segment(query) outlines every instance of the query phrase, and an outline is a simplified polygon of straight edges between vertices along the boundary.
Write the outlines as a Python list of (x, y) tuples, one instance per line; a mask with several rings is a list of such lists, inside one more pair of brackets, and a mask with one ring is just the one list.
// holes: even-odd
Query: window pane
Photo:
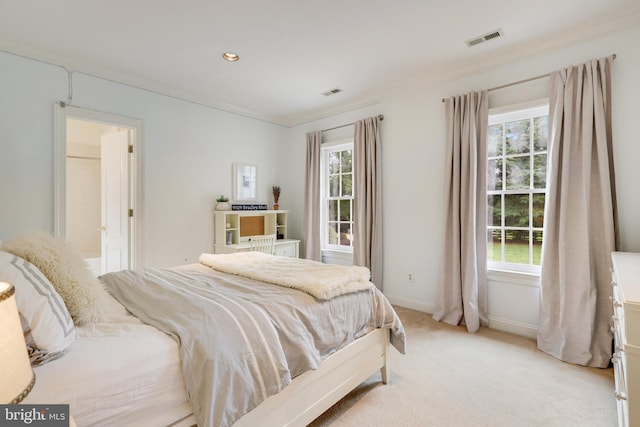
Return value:
[(342, 180), (342, 196), (351, 196), (352, 194), (352, 174), (346, 174), (341, 176)]
[(505, 132), (506, 154), (520, 154), (529, 153), (530, 149), (530, 120), (526, 119), (507, 123), (505, 125)]
[[(520, 264), (532, 266), (539, 266), (541, 262), (542, 229), (544, 225), (544, 210), (548, 167), (549, 121), (548, 116), (541, 107), (533, 107), (489, 117), (492, 123), (487, 130), (487, 240), (488, 260), (499, 263)], [(509, 269), (513, 268), (505, 265), (499, 267)], [(514, 269), (520, 271), (520, 267)]]
[(336, 176), (331, 176), (329, 182), (329, 193), (330, 197), (338, 197), (340, 194), (340, 176), (338, 175), (334, 175)]
[(534, 152), (547, 151), (548, 141), (548, 116), (543, 116), (534, 118)]
[(487, 257), (489, 261), (494, 261), (501, 262), (501, 230), (488, 230), (487, 249)]
[(338, 224), (336, 223), (328, 223), (327, 232), (327, 241), (329, 244), (333, 244), (335, 245), (339, 244), (338, 241)]
[(493, 157), (502, 155), (503, 130), (503, 126), (504, 125), (500, 124), (489, 126), (488, 132), (487, 147), (488, 157)]
[(488, 213), (487, 217), (488, 223), (487, 225), (501, 226), (501, 195), (488, 195)]
[(353, 186), (354, 177), (353, 172), (353, 143), (329, 147), (323, 147), (323, 194), (324, 206), (322, 230), (323, 249), (332, 249), (351, 250), (353, 241), (352, 231), (353, 223), (353, 194), (355, 190)]
[(529, 230), (515, 230), (505, 229), (505, 262), (527, 264), (529, 264)]
[(346, 246), (350, 246), (351, 240), (351, 227), (349, 223), (340, 223), (340, 245)]
[(533, 199), (532, 202), (533, 202), (532, 213), (533, 227), (543, 228), (544, 224), (544, 212), (545, 198), (545, 194), (532, 194)]
[(534, 172), (533, 170), (534, 178), (534, 188), (541, 189), (546, 187), (547, 158), (547, 154), (541, 154), (537, 155), (534, 155)]
[(496, 160), (488, 160), (487, 185), (487, 190), (502, 190), (502, 166), (503, 162), (500, 158)]
[(347, 199), (342, 199), (344, 200), (340, 200), (340, 221), (346, 221), (350, 222), (351, 220), (351, 200)]
[(329, 173), (331, 174), (335, 174), (339, 173), (340, 169), (340, 153), (338, 152), (333, 152), (329, 154)]
[(532, 263), (535, 265), (541, 265), (541, 255), (542, 249), (543, 231), (533, 231), (533, 256)]
[(506, 158), (506, 189), (529, 189), (530, 185), (530, 156), (524, 156), (520, 157)]
[(510, 227), (529, 227), (529, 194), (506, 194), (504, 197), (504, 212), (505, 226)]
[(348, 173), (352, 171), (352, 151), (350, 150), (346, 150), (341, 152), (342, 158), (342, 172), (344, 173)]
[(337, 205), (338, 201), (336, 200), (328, 200), (328, 220), (331, 221), (336, 221), (338, 220), (338, 216)]

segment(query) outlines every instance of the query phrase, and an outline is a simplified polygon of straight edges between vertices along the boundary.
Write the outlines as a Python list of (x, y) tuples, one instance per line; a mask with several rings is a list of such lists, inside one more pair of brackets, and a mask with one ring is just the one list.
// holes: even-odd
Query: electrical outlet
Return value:
[(412, 283), (415, 282), (415, 277), (413, 273), (408, 273), (408, 281)]

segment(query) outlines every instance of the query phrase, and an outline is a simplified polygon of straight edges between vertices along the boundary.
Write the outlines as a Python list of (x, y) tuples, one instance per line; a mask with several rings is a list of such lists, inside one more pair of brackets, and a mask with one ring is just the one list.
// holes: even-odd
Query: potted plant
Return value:
[(217, 198), (216, 199), (217, 203), (215, 209), (218, 210), (230, 210), (231, 206), (230, 208), (229, 200), (228, 198), (222, 195)]
[(274, 207), (273, 205), (274, 210), (278, 210), (279, 209), (279, 205), (278, 203), (280, 195), (281, 189), (279, 186), (273, 186), (272, 188), (272, 192), (274, 199)]

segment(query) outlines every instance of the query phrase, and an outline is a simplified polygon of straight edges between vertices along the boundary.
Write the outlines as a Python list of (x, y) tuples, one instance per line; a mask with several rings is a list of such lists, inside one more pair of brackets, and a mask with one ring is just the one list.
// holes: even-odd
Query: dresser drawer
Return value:
[[(611, 331), (614, 337), (614, 352), (617, 352), (621, 350), (624, 350), (624, 344), (621, 333), (620, 329), (620, 325), (614, 320), (614, 323), (612, 327), (611, 326)], [(615, 315), (614, 318), (615, 319)]]
[(618, 400), (626, 400), (628, 392), (627, 388), (625, 366), (626, 368), (626, 356), (624, 351), (619, 351), (613, 354), (612, 361), (614, 369), (615, 389), (615, 395)]
[(612, 360), (614, 371), (615, 388), (614, 395), (616, 399), (618, 418), (618, 425), (621, 427), (625, 427), (629, 426), (628, 419), (628, 394), (625, 369), (626, 363), (624, 351), (616, 351), (613, 356)]
[(612, 330), (615, 342), (615, 348), (612, 360), (614, 368), (615, 386), (615, 396), (617, 404), (619, 426), (640, 426), (640, 263), (640, 253), (613, 252), (612, 257), (613, 268), (612, 293), (611, 301), (613, 305)]

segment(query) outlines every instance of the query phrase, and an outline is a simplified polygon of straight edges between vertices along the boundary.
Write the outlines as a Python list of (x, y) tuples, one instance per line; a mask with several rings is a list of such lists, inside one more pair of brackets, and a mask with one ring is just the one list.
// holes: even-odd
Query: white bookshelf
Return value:
[(254, 236), (275, 234), (277, 238), (275, 245), (275, 254), (284, 256), (299, 257), (299, 240), (289, 238), (287, 226), (289, 210), (251, 210), (249, 211), (214, 211), (214, 254), (231, 253), (241, 251), (248, 251), (250, 247), (250, 239)]

